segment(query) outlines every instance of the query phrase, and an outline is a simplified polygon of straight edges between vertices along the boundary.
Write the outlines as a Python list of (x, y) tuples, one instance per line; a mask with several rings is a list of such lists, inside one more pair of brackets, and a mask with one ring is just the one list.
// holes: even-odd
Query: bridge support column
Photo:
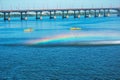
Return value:
[(98, 18), (99, 17), (101, 17), (101, 10), (99, 10)]
[(104, 10), (104, 17), (109, 17), (110, 15), (110, 10), (107, 10), (107, 13), (106, 10)]
[[(54, 12), (50, 11), (50, 19), (56, 19), (56, 11), (52, 11)], [(52, 13), (53, 13), (53, 14), (52, 15)]]
[(108, 9), (106, 16), (109, 17), (110, 15), (110, 10)]
[(87, 15), (87, 10), (86, 9), (84, 14), (86, 19)]
[(4, 11), (4, 21), (6, 21), (6, 13)]
[(38, 16), (38, 12), (36, 12), (36, 20), (39, 19)]
[(104, 17), (106, 17), (106, 10), (104, 10)]
[(53, 11), (53, 15), (51, 10), (50, 12), (50, 19), (56, 19), (56, 11)]
[(64, 20), (64, 11), (62, 11), (62, 17)]
[(97, 10), (95, 10), (95, 17), (97, 17)]
[[(27, 20), (27, 12), (21, 12), (21, 20)], [(22, 14), (25, 13), (24, 15)]]
[(74, 18), (78, 18), (76, 16), (76, 11), (74, 11)]
[(80, 18), (80, 10), (77, 14), (75, 10), (74, 13), (74, 18)]
[(21, 20), (23, 20), (23, 17), (22, 12), (20, 12)]
[(117, 15), (119, 18), (120, 16), (120, 10), (118, 10)]
[(87, 10), (85, 10), (85, 18), (87, 18), (91, 17), (90, 10), (89, 11), (87, 15)]
[(68, 18), (69, 18), (68, 11), (67, 11), (66, 15), (64, 12), (66, 11), (62, 11), (62, 17), (63, 19)]
[(10, 20), (10, 11), (8, 14), (8, 20)]
[(41, 21), (42, 19), (42, 13), (41, 11), (39, 15), (39, 12), (36, 12), (36, 20), (40, 19)]
[(75, 10), (74, 13), (74, 18), (78, 18)]
[(86, 9), (85, 12), (85, 18), (89, 18), (90, 12), (89, 10), (88, 14)]
[(68, 15), (69, 11), (68, 10), (65, 16), (65, 18), (69, 18), (69, 13)]
[(42, 20), (42, 10), (40, 13), (40, 20)]
[(81, 14), (81, 11), (79, 10), (78, 18), (80, 18)]
[(52, 12), (50, 10), (50, 19), (52, 19)]
[(95, 10), (95, 17), (100, 17), (101, 16), (100, 9), (97, 13), (97, 10)]
[(25, 16), (24, 20), (25, 20), (29, 19), (27, 17), (27, 12), (25, 12)]
[(5, 11), (4, 13), (4, 21), (8, 20), (9, 22), (10, 20), (10, 12), (6, 13)]
[(54, 19), (56, 19), (56, 11), (54, 11)]
[(90, 18), (92, 15), (91, 10), (89, 10), (88, 18)]

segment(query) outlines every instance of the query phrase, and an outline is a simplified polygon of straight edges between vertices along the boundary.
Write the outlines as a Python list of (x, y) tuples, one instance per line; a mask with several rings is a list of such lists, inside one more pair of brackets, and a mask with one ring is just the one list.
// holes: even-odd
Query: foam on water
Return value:
[(105, 32), (101, 33), (94, 33), (90, 32), (92, 33), (74, 33), (70, 34), (72, 33), (66, 34), (61, 34), (53, 36), (41, 38), (29, 40), (26, 42), (25, 43), (25, 44), (30, 45), (40, 45), (38, 46), (45, 45), (98, 45), (113, 44), (120, 44), (119, 38), (119, 34), (117, 33), (109, 33), (107, 36)]

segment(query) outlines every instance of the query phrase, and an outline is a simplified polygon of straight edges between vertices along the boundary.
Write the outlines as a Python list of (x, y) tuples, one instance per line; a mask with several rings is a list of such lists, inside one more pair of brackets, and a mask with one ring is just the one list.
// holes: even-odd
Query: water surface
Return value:
[[(62, 19), (58, 18), (55, 20), (50, 20), (46, 18), (45, 17), (42, 21), (31, 18), (30, 17), (28, 21), (20, 21), (18, 18), (13, 20), (9, 22), (8, 21), (4, 22), (5, 21), (0, 20), (0, 80), (54, 80), (120, 80), (120, 44), (120, 18), (118, 17), (112, 17), (106, 18), (108, 17), (104, 18), (86, 18), (75, 19), (71, 18), (67, 19)], [(25, 31), (23, 30), (28, 28), (32, 28), (35, 30), (32, 32), (23, 32)], [(73, 31), (70, 30), (71, 27), (74, 27), (81, 28), (81, 30), (77, 30)], [(55, 45), (54, 47), (52, 46)], [(85, 46), (88, 45), (90, 46)]]

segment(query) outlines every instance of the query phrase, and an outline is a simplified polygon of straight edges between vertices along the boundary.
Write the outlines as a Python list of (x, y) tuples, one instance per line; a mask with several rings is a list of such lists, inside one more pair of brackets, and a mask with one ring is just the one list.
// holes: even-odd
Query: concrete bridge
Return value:
[(69, 9), (34, 9), (20, 10), (0, 10), (0, 14), (1, 12), (4, 16), (4, 18), (3, 16), (4, 20), (10, 20), (11, 16), (11, 13), (19, 13), (21, 17), (21, 20), (27, 20), (28, 15), (26, 14), (29, 12), (34, 12), (36, 15), (36, 19), (41, 19), (42, 21), (42, 15), (43, 17), (42, 13), (44, 12), (48, 12), (50, 17), (50, 19), (56, 19), (56, 15), (57, 17), (56, 13), (58, 12), (62, 12), (62, 15), (61, 15), (63, 19), (66, 18), (70, 17), (69, 16), (69, 12), (72, 11), (73, 13), (74, 18), (80, 18), (81, 14), (81, 11), (85, 13), (84, 14), (85, 18), (87, 18), (91, 17), (92, 13), (90, 12), (94, 12), (93, 16), (96, 17), (100, 17), (101, 16), (106, 17), (110, 16), (111, 11), (116, 11), (117, 16), (120, 16), (120, 8), (73, 8), (75, 9), (71, 8), (67, 8)]

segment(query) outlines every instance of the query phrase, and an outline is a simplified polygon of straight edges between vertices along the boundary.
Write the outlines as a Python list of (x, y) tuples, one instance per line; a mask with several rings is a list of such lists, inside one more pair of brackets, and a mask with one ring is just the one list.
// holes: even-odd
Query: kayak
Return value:
[(33, 29), (31, 28), (26, 28), (28, 29), (24, 29), (24, 32), (33, 32)]
[(72, 27), (74, 28), (70, 28), (70, 30), (81, 30), (81, 28), (80, 28)]

